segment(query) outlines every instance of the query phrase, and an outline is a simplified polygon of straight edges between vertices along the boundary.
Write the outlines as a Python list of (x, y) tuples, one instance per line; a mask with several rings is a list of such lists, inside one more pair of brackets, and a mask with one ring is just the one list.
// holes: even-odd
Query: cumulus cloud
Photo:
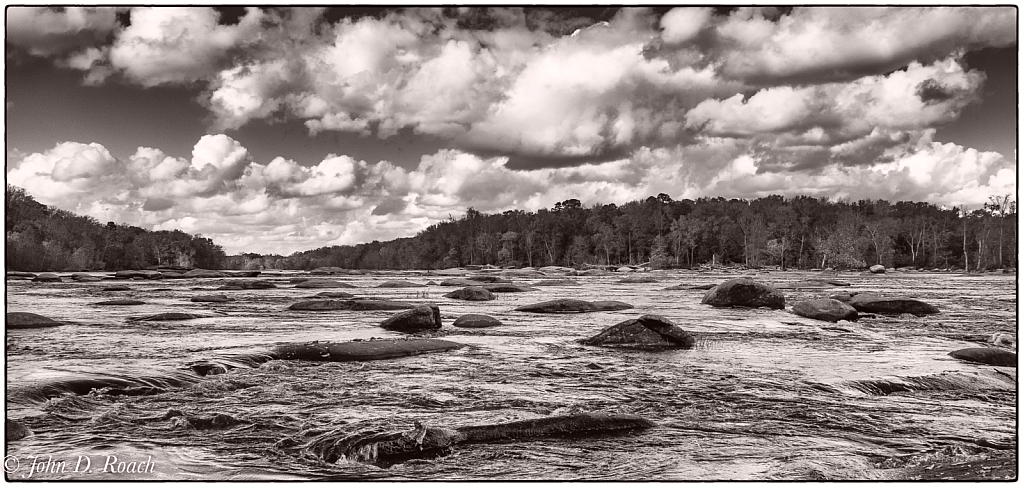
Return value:
[(25, 50), (31, 55), (45, 57), (57, 56), (80, 50), (104, 42), (117, 26), (116, 11), (113, 7), (25, 7), (11, 6), (6, 8), (6, 42)]

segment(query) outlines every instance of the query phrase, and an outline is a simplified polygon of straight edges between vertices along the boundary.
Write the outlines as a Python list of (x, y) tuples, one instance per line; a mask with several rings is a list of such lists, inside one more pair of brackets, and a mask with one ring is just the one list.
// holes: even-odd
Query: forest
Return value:
[(654, 268), (692, 268), (707, 264), (759, 267), (859, 269), (879, 263), (887, 267), (954, 268), (975, 271), (1017, 267), (1017, 206), (1011, 195), (993, 196), (980, 209), (946, 208), (922, 202), (871, 200), (848, 201), (802, 196), (790, 198), (774, 195), (753, 200), (712, 198), (674, 200), (664, 193), (621, 205), (599, 204), (585, 207), (575, 198), (535, 212), (516, 210), (487, 215), (469, 207), (463, 217), (434, 224), (414, 237), (352, 245), (325, 247), (284, 256), (249, 253), (228, 256), (209, 239), (176, 231), (150, 231), (126, 225), (105, 224), (40, 204), (19, 188), (6, 187), (6, 264), (8, 270), (119, 270), (171, 265), (215, 269), (309, 269), (330, 266), (354, 269), (434, 269), (474, 265), (525, 266), (648, 265)]

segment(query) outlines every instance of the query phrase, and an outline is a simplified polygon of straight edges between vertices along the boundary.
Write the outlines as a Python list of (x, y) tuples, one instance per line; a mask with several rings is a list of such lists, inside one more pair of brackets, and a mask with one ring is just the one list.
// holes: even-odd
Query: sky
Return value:
[(228, 252), (291, 253), (315, 248), (413, 236), (433, 223), (462, 216), (469, 206), (483, 212), (534, 211), (574, 197), (586, 205), (625, 202), (663, 193), (676, 199), (706, 197), (755, 198), (770, 195), (924, 201), (940, 205), (979, 206), (995, 195), (1016, 194), (1018, 40), (1016, 7), (915, 7), (442, 8), (192, 7), (7, 7), (5, 47), (7, 183), (21, 187), (40, 202), (94, 218), (156, 230), (179, 230), (210, 237)]

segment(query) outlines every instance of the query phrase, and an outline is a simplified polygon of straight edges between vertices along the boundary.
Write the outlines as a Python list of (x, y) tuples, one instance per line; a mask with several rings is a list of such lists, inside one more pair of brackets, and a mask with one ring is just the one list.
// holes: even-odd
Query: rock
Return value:
[(616, 301), (605, 301), (591, 302), (575, 299), (558, 299), (522, 306), (514, 309), (517, 311), (540, 313), (579, 313), (605, 311), (615, 311), (634, 307), (628, 304)]
[(466, 274), (466, 269), (462, 268), (447, 268), (449, 269), (433, 270), (428, 273), (435, 275), (444, 276), (460, 276)]
[(439, 284), (436, 282), (431, 280), (426, 283), (427, 286), (436, 286)]
[(357, 270), (346, 269), (338, 267), (320, 267), (310, 271), (310, 274), (317, 275), (333, 275), (338, 274), (345, 275), (362, 274), (362, 272)]
[(575, 269), (559, 266), (545, 266), (538, 269), (538, 271), (544, 274), (573, 274), (576, 272)]
[(477, 282), (478, 283), (511, 283), (512, 281), (495, 275), (477, 274), (466, 277), (468, 280)]
[(515, 284), (487, 284), (480, 287), (482, 287), (491, 292), (497, 293), (516, 292), (523, 292), (536, 291), (536, 289)]
[(37, 282), (62, 282), (61, 277), (54, 273), (41, 273), (32, 279), (32, 281)]
[(718, 285), (716, 284), (704, 284), (700, 285), (696, 285), (688, 287), (689, 290), (709, 290), (714, 288)]
[(882, 265), (878, 264), (869, 267), (869, 271), (872, 273), (877, 274), (882, 274), (886, 272), (886, 268)]
[[(808, 280), (803, 280), (786, 283), (777, 283), (771, 285), (776, 289), (790, 289), (794, 290), (805, 289), (827, 289), (835, 286), (837, 284), (832, 284), (833, 281), (830, 281), (818, 279), (812, 279)], [(847, 286), (850, 284), (846, 283), (841, 285)]]
[(550, 279), (546, 280), (542, 280), (532, 283), (533, 286), (577, 286), (581, 284), (579, 282), (573, 279)]
[(610, 274), (606, 271), (601, 269), (590, 269), (581, 271), (576, 274), (578, 276), (604, 276)]
[(8, 312), (6, 315), (6, 329), (20, 329), (43, 328), (60, 326), (65, 324), (37, 314), (25, 312)]
[(444, 294), (444, 297), (470, 301), (487, 301), (496, 299), (494, 295), (488, 290), (478, 286), (470, 286), (465, 288)]
[(316, 297), (320, 297), (334, 299), (351, 299), (355, 298), (355, 295), (349, 293), (343, 292), (325, 291), (327, 292), (322, 292), (315, 295)]
[(95, 282), (103, 280), (98, 277), (85, 273), (77, 272), (79, 273), (72, 273), (70, 277), (73, 280), (77, 282)]
[(122, 270), (115, 273), (114, 277), (120, 279), (130, 279), (134, 278), (149, 279), (159, 279), (163, 277), (161, 272), (153, 270)]
[(954, 358), (965, 361), (996, 366), (1013, 367), (1017, 367), (1017, 355), (1009, 351), (997, 348), (975, 347), (977, 348), (967, 348), (954, 351), (948, 354)]
[(247, 270), (245, 271), (220, 271), (227, 277), (253, 278), (260, 276), (261, 271), (257, 270)]
[(1016, 333), (1007, 332), (999, 332), (992, 335), (990, 342), (995, 345), (1005, 347), (1016, 349), (1017, 345)]
[(643, 315), (637, 319), (633, 319), (622, 322), (607, 328), (597, 335), (580, 342), (587, 345), (638, 347), (654, 347), (691, 348), (695, 345), (695, 338), (690, 334), (676, 325), (666, 318), (658, 315)]
[(121, 285), (116, 285), (114, 286), (110, 286), (102, 288), (102, 291), (130, 291), (131, 289), (130, 287)]
[(348, 283), (331, 280), (321, 279), (310, 279), (298, 283), (295, 287), (304, 289), (308, 288), (315, 289), (340, 288), (355, 288), (356, 286)]
[(227, 276), (222, 272), (204, 269), (192, 269), (182, 274), (180, 277), (185, 278), (222, 278)]
[(9, 278), (15, 277), (20, 278), (27, 278), (31, 279), (36, 277), (36, 274), (30, 272), (12, 271), (6, 271), (6, 277)]
[(177, 312), (168, 312), (166, 313), (161, 313), (138, 318), (131, 319), (130, 321), (178, 321), (202, 318), (207, 317), (205, 316), (196, 314)]
[(649, 276), (636, 276), (622, 279), (616, 282), (626, 284), (655, 283), (659, 282), (656, 278)]
[(269, 289), (278, 287), (273, 283), (268, 281), (258, 280), (237, 280), (218, 287), (217, 290), (248, 290)]
[(504, 324), (495, 318), (487, 315), (477, 314), (466, 314), (459, 317), (454, 321), (453, 326), (463, 328), (483, 328), (501, 326)]
[(297, 360), (343, 362), (389, 359), (457, 349), (464, 345), (449, 341), (434, 339), (376, 339), (370, 340), (334, 343), (329, 342), (323, 343), (288, 344), (275, 347), (271, 353), (276, 358), (280, 360)]
[(416, 306), (415, 304), (390, 301), (385, 300), (363, 299), (356, 299), (354, 300), (317, 300), (305, 301), (293, 304), (288, 308), (289, 310), (310, 311), (332, 311), (336, 310), (357, 311), (388, 310), (412, 309)]
[(115, 299), (117, 300), (112, 300), (95, 303), (97, 305), (123, 306), (124, 305), (140, 305), (147, 304), (143, 301), (131, 299)]
[(5, 438), (7, 442), (19, 440), (28, 436), (31, 432), (26, 426), (16, 421), (9, 419), (5, 419)]
[(420, 305), (410, 310), (399, 313), (384, 320), (380, 325), (384, 329), (409, 333), (440, 329), (442, 325), (439, 308), (438, 306), (430, 305)]
[(858, 319), (858, 313), (856, 309), (849, 305), (841, 301), (833, 299), (815, 299), (813, 300), (799, 301), (793, 305), (792, 312), (800, 316), (823, 321), (836, 322), (843, 320), (854, 321)]
[(781, 292), (765, 284), (756, 282), (748, 278), (739, 278), (726, 281), (708, 291), (702, 299), (702, 303), (717, 307), (727, 307), (731, 306), (746, 307), (767, 307), (775, 309), (785, 309), (784, 298)]
[(909, 313), (918, 316), (941, 313), (935, 306), (914, 299), (900, 298), (887, 298), (872, 294), (859, 293), (851, 296), (848, 303), (858, 311), (868, 313), (895, 314)]
[(543, 277), (543, 274), (534, 269), (526, 268), (521, 269), (511, 269), (502, 271), (502, 275), (506, 277), (527, 278), (538, 278)]
[(426, 287), (425, 285), (403, 280), (390, 280), (380, 283), (375, 287), (382, 288), (405, 288), (422, 287)]
[(625, 266), (624, 266), (617, 268), (617, 272), (629, 273), (630, 272), (636, 272), (633, 268)]
[(209, 302), (220, 303), (234, 301), (235, 299), (222, 294), (216, 295), (201, 295), (193, 297), (189, 300), (192, 302)]

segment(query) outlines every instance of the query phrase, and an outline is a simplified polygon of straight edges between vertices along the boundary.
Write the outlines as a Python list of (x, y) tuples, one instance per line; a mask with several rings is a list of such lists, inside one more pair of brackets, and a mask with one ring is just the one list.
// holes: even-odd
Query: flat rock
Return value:
[(326, 291), (317, 294), (314, 296), (318, 297), (334, 299), (351, 299), (355, 298), (355, 295), (349, 293), (336, 291)]
[(411, 288), (426, 287), (426, 285), (403, 280), (389, 280), (380, 283), (375, 287), (382, 288)]
[(220, 303), (234, 301), (235, 299), (222, 294), (216, 295), (203, 295), (195, 296), (190, 299), (191, 302), (211, 302)]
[(114, 277), (120, 279), (130, 279), (134, 278), (149, 279), (159, 279), (163, 277), (161, 272), (153, 270), (122, 270), (115, 273)]
[(331, 288), (355, 288), (356, 286), (345, 282), (323, 279), (310, 279), (297, 283), (295, 287), (298, 288), (324, 289)]
[(523, 286), (516, 284), (487, 284), (480, 286), (491, 292), (496, 293), (523, 292), (536, 291), (535, 288)]
[(476, 286), (471, 286), (451, 292), (443, 295), (444, 297), (470, 301), (487, 301), (496, 299), (493, 293), (482, 287)]
[(296, 303), (289, 306), (288, 310), (313, 311), (332, 311), (336, 310), (355, 311), (394, 310), (411, 309), (415, 307), (415, 304), (384, 300), (364, 299), (356, 299), (354, 300), (313, 300)]
[(387, 330), (411, 333), (422, 331), (435, 330), (440, 329), (442, 325), (439, 308), (438, 306), (430, 305), (420, 305), (410, 310), (402, 312), (392, 316), (381, 322), (380, 326)]
[(515, 311), (531, 312), (536, 313), (578, 313), (608, 311), (614, 311), (632, 308), (634, 306), (617, 301), (603, 301), (591, 302), (582, 300), (566, 298), (547, 301), (518, 307)]
[(227, 277), (232, 277), (253, 278), (258, 277), (262, 272), (258, 270), (245, 270), (241, 271), (220, 271)]
[(143, 304), (147, 304), (143, 301), (131, 299), (117, 299), (115, 300), (111, 300), (95, 303), (95, 305), (115, 306), (145, 305)]
[(453, 326), (463, 328), (483, 328), (501, 326), (504, 324), (497, 319), (487, 315), (477, 314), (466, 314), (459, 317), (454, 321)]
[(627, 320), (607, 328), (598, 334), (590, 338), (582, 340), (581, 343), (588, 345), (651, 348), (692, 348), (695, 344), (695, 338), (666, 318), (658, 315), (644, 315), (636, 319)]
[(72, 273), (70, 277), (73, 280), (77, 282), (97, 282), (102, 280), (101, 278), (85, 273)]
[(278, 346), (273, 349), (272, 353), (277, 359), (285, 360), (329, 361), (334, 362), (365, 361), (397, 358), (452, 350), (462, 348), (461, 344), (445, 340), (433, 339), (375, 339), (371, 340), (334, 343), (329, 342), (323, 343), (287, 344)]
[(606, 271), (601, 269), (590, 269), (581, 271), (576, 274), (578, 276), (604, 276), (610, 273)]
[(576, 272), (575, 269), (559, 266), (545, 266), (538, 269), (538, 271), (544, 274), (573, 274)]
[(811, 300), (800, 301), (794, 304), (792, 308), (792, 312), (800, 316), (818, 320), (833, 322), (837, 322), (841, 320), (855, 321), (858, 317), (858, 313), (856, 309), (849, 305), (841, 301), (833, 299), (815, 299)]
[(573, 279), (547, 279), (543, 280), (537, 281), (531, 284), (533, 286), (577, 286), (581, 284)]
[(221, 278), (226, 277), (226, 274), (222, 272), (204, 269), (193, 269), (181, 274), (181, 278)]
[(717, 307), (767, 307), (775, 309), (784, 309), (784, 295), (779, 291), (768, 285), (756, 282), (748, 278), (738, 278), (726, 281), (708, 291), (702, 299), (702, 303)]
[(6, 329), (20, 329), (43, 328), (60, 326), (65, 324), (37, 314), (26, 312), (8, 312), (6, 315)]
[(847, 303), (858, 311), (868, 313), (893, 314), (901, 314), (906, 313), (921, 316), (940, 313), (938, 309), (932, 305), (915, 299), (901, 298), (889, 298), (867, 293), (859, 293), (851, 296)]
[(6, 277), (9, 278), (13, 277), (26, 278), (32, 278), (37, 277), (35, 273), (28, 272), (14, 271), (6, 271)]
[(217, 288), (217, 290), (247, 290), (270, 289), (278, 287), (274, 283), (262, 280), (239, 280), (228, 283)]
[(1018, 359), (1016, 353), (997, 348), (979, 347), (974, 348), (967, 348), (954, 351), (948, 354), (954, 358), (965, 361), (989, 365), (1009, 367), (1016, 367)]

